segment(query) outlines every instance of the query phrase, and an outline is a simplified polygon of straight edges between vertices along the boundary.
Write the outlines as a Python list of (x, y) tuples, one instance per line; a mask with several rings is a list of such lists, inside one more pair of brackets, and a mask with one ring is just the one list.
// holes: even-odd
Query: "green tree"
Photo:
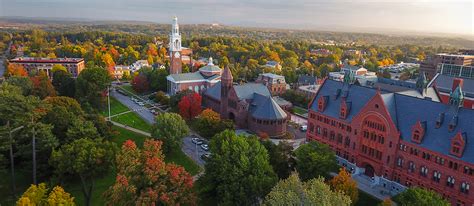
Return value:
[(94, 67), (92, 68), (88, 68), (82, 71), (79, 75), (76, 81), (76, 98), (83, 104), (87, 107), (97, 108), (101, 108), (105, 103), (105, 93), (107, 88), (110, 84), (111, 80), (107, 70), (103, 68), (99, 67)]
[(164, 156), (161, 151), (162, 142), (148, 139), (144, 143), (143, 150), (140, 150), (133, 141), (127, 140), (123, 145), (121, 151), (116, 155), (117, 175), (116, 182), (104, 194), (108, 205), (156, 205), (191, 205), (195, 204), (196, 197), (193, 191), (193, 178), (180, 166), (165, 163)]
[(69, 71), (66, 69), (67, 68), (59, 64), (55, 64), (52, 68), (51, 71), (51, 73), (54, 73), (58, 71), (62, 71), (67, 73)]
[(62, 70), (58, 70), (53, 73), (53, 77), (52, 84), (56, 90), (59, 96), (63, 96), (74, 97), (75, 95), (75, 80), (70, 73), (67, 72)]
[(280, 180), (277, 184), (265, 198), (264, 205), (274, 206), (275, 205), (283, 206), (300, 205), (319, 205), (330, 206), (334, 205), (343, 206), (348, 206), (352, 203), (349, 197), (339, 192), (331, 191), (330, 187), (324, 183), (324, 179), (320, 177), (318, 178), (311, 179), (305, 182), (301, 181), (297, 173), (293, 173), (286, 179)]
[(401, 193), (394, 197), (393, 198), (393, 199), (398, 205), (405, 206), (415, 205), (420, 206), (430, 206), (434, 205), (441, 206), (448, 206), (451, 204), (436, 192), (421, 188), (417, 187), (413, 187), (415, 188), (410, 188)]
[(337, 165), (336, 161), (335, 154), (327, 145), (323, 144), (313, 141), (308, 143), (301, 146), (295, 151), (296, 165), (296, 169), (301, 176), (302, 180), (307, 180), (321, 176), (326, 177), (330, 177), (329, 173), (337, 170)]
[(102, 176), (110, 171), (115, 156), (116, 146), (112, 143), (99, 139), (94, 139), (83, 138), (64, 145), (59, 150), (51, 152), (50, 165), (55, 167), (55, 172), (59, 175), (70, 175), (77, 176), (80, 178), (86, 206), (89, 206), (94, 187), (95, 179)]
[(269, 162), (273, 169), (280, 179), (284, 179), (288, 177), (293, 170), (294, 172), (295, 160), (293, 154), (293, 146), (289, 143), (285, 141), (281, 141), (279, 144), (275, 144), (269, 140), (264, 140), (266, 141), (262, 141), (262, 145), (267, 149), (269, 156)]
[(173, 113), (162, 113), (156, 116), (156, 122), (153, 126), (152, 131), (152, 137), (159, 140), (163, 141), (163, 151), (167, 154), (172, 150), (177, 149), (179, 150), (182, 144), (182, 139), (189, 134), (189, 129), (186, 123), (179, 114)]
[(33, 89), (33, 83), (29, 77), (17, 76), (11, 76), (5, 81), (11, 85), (19, 87), (22, 89), (22, 93), (25, 97), (26, 96), (30, 95)]
[(219, 205), (253, 205), (258, 203), (260, 199), (268, 193), (276, 182), (277, 178), (271, 167), (266, 149), (260, 143), (255, 136), (251, 137), (237, 136), (234, 131), (227, 130), (211, 138), (210, 145), (211, 155), (205, 166), (205, 174), (197, 181), (201, 189), (201, 193), (204, 197), (217, 199)]

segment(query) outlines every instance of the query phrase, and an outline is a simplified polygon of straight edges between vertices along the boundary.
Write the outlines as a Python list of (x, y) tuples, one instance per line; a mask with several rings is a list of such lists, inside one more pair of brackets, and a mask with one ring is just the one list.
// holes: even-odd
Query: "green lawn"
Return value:
[(293, 112), (297, 114), (303, 115), (309, 112), (305, 109), (300, 107), (294, 106), (293, 108)]
[(374, 197), (360, 190), (359, 191), (359, 198), (355, 206), (376, 206), (380, 203), (382, 202)]
[(112, 120), (119, 123), (129, 126), (143, 131), (150, 132), (152, 127), (149, 123), (142, 119), (139, 115), (134, 112), (130, 112), (119, 116), (112, 117)]
[[(129, 111), (129, 108), (124, 105), (114, 98), (112, 97), (110, 97), (111, 115), (113, 115), (128, 111)], [(106, 116), (108, 116), (108, 107), (107, 107), (101, 111), (101, 115)]]

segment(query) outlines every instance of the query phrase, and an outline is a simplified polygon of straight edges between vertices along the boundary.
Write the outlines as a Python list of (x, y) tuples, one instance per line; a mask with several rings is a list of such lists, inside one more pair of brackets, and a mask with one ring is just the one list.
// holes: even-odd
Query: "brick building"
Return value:
[(261, 83), (267, 86), (268, 90), (270, 91), (272, 95), (279, 95), (285, 92), (287, 85), (284, 76), (278, 75), (271, 73), (262, 73), (264, 74), (260, 74), (255, 82), (257, 83)]
[(464, 66), (448, 64), (440, 64), (440, 72), (434, 76), (432, 81), (431, 81), (429, 86), (435, 88), (436, 91), (441, 101), (446, 104), (449, 104), (449, 98), (451, 93), (459, 86), (461, 90), (464, 97), (463, 106), (466, 108), (474, 109), (474, 66)]
[(220, 113), (221, 117), (225, 119), (229, 119), (233, 120), (238, 128), (247, 128), (256, 133), (265, 133), (271, 136), (280, 136), (286, 133), (288, 119), (289, 115), (284, 111), (272, 97), (267, 87), (260, 83), (248, 83), (237, 85), (233, 85), (233, 78), (229, 68), (225, 68), (222, 75), (220, 82), (209, 88), (203, 93), (203, 105), (215, 111)]
[(440, 69), (441, 64), (446, 64), (464, 66), (474, 66), (474, 55), (458, 54), (447, 54), (441, 53), (420, 63), (420, 72), (425, 72), (430, 79), (433, 78)]
[(9, 64), (17, 64), (23, 66), (27, 71), (29, 73), (33, 71), (37, 72), (44, 71), (50, 78), (52, 75), (51, 70), (54, 65), (60, 65), (64, 66), (73, 77), (77, 77), (79, 74), (85, 67), (84, 58), (42, 58), (24, 57), (20, 57), (10, 60), (9, 59)]
[[(386, 92), (372, 88), (327, 79), (321, 86), (316, 96), (310, 104), (307, 135), (307, 141), (317, 141), (329, 145), (336, 153), (338, 162), (352, 172), (354, 176), (368, 176), (372, 182), (372, 186), (382, 188), (387, 194), (396, 195), (407, 187), (416, 186), (432, 189), (440, 194), (454, 205), (474, 205), (474, 196), (470, 190), (470, 185), (474, 184), (474, 145), (471, 141), (474, 137), (474, 110), (462, 108), (463, 96), (459, 86), (451, 94), (449, 104), (445, 104), (420, 97), (400, 93)], [(420, 87), (426, 87), (426, 84), (416, 84)]]

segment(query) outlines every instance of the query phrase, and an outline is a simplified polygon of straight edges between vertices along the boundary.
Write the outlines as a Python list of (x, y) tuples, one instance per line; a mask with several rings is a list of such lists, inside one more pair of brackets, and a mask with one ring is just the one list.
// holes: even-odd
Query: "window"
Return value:
[(408, 172), (409, 171), (410, 172), (414, 172), (416, 168), (416, 166), (414, 162), (410, 161), (409, 164)]
[(450, 187), (453, 187), (455, 182), (455, 181), (454, 177), (450, 176), (447, 178), (447, 184), (446, 185)]
[(318, 125), (317, 127), (317, 131), (316, 129), (318, 135), (322, 134), (321, 133), (321, 129)]
[(433, 176), (433, 181), (438, 182), (440, 181), (441, 177), (441, 173), (437, 171), (434, 171)]
[(403, 168), (403, 163), (404, 161), (400, 156), (397, 160), (397, 166)]
[(460, 191), (463, 193), (468, 194), (469, 192), (470, 187), (469, 183), (463, 182), (462, 184), (461, 182)]
[(426, 177), (428, 172), (428, 168), (424, 166), (422, 168), (421, 166), (420, 175)]

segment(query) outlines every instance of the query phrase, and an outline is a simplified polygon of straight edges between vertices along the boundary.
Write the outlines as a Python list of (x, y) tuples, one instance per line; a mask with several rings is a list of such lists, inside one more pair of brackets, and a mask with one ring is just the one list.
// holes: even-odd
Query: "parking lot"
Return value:
[[(205, 162), (201, 157), (203, 154), (208, 153), (210, 152), (205, 150), (201, 148), (201, 145), (198, 145), (192, 142), (192, 138), (196, 136), (191, 135), (184, 138), (183, 139), (183, 144), (182, 149), (185, 154), (190, 157), (198, 164), (201, 166), (204, 166)], [(202, 144), (208, 144), (208, 142), (206, 141)]]

